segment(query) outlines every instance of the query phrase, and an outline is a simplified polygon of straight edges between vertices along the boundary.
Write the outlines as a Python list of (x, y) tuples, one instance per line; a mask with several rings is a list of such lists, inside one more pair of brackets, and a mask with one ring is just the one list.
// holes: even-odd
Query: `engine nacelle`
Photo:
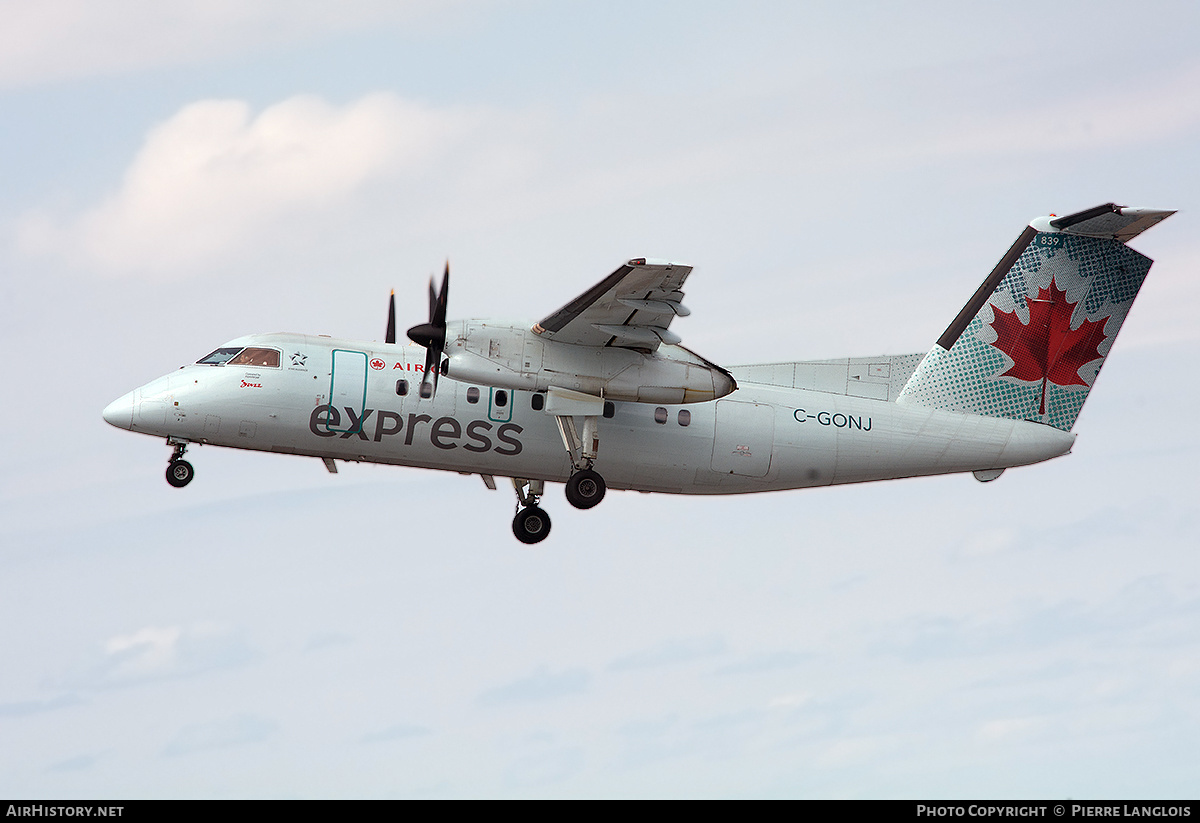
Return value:
[(447, 377), (464, 382), (516, 390), (543, 391), (553, 386), (579, 391), (613, 400), (668, 404), (707, 402), (726, 395), (737, 387), (729, 372), (679, 345), (660, 345), (655, 352), (645, 353), (626, 348), (582, 346), (543, 339), (526, 326), (480, 321), (449, 324), (445, 352), (448, 357)]

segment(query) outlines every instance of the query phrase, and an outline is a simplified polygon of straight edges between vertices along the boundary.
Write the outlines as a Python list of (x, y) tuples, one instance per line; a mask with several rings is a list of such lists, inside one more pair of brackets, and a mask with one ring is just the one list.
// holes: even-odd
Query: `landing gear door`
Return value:
[(323, 425), (327, 431), (341, 433), (356, 433), (361, 430), (363, 413), (365, 405), (367, 372), (367, 354), (357, 351), (333, 349), (329, 404), (332, 408), (325, 418)]

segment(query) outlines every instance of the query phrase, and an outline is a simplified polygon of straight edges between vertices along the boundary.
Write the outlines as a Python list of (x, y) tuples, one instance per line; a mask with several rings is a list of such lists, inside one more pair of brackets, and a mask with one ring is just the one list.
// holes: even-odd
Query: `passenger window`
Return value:
[(480, 396), (480, 389), (472, 386), (467, 389), (466, 395), (467, 403), (474, 404), (478, 403)]
[(531, 396), (531, 406), (533, 410), (538, 411), (543, 410), (545, 403), (545, 398), (543, 394), (539, 393), (533, 393)]
[(685, 427), (690, 425), (691, 419), (691, 414), (689, 410), (683, 409), (678, 412), (678, 421), (679, 425)]
[(401, 379), (396, 381), (396, 387), (395, 391), (398, 396), (406, 396), (408, 392), (408, 381), (404, 379)]
[(605, 401), (603, 409), (603, 418), (613, 418), (615, 414), (615, 404), (610, 401)]
[(668, 419), (668, 410), (664, 407), (658, 407), (655, 409), (654, 418), (656, 423), (665, 424)]
[(227, 363), (232, 366), (246, 366), (279, 368), (280, 354), (277, 349), (255, 348), (251, 347), (243, 350), (239, 355)]
[(507, 391), (500, 389), (495, 391), (493, 400), (496, 407), (503, 407), (507, 405), (508, 399)]

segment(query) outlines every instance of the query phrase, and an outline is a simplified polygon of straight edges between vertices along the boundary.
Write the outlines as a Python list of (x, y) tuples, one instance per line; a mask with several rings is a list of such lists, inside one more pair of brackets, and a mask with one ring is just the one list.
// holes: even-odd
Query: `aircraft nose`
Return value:
[(134, 404), (134, 392), (130, 392), (111, 403), (103, 410), (103, 420), (116, 427), (128, 430), (132, 429), (132, 424)]

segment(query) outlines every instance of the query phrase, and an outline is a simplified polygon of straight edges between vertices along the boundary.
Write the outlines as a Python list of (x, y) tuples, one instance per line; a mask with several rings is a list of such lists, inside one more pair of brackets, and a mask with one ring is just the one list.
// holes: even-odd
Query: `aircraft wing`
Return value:
[(600, 282), (534, 326), (533, 331), (546, 338), (566, 343), (591, 346), (611, 346), (653, 351), (662, 343), (672, 345), (680, 342), (680, 337), (668, 329), (672, 319), (691, 313), (682, 303), (682, 285), (692, 270), (692, 266), (661, 260), (638, 258), (630, 260)]

